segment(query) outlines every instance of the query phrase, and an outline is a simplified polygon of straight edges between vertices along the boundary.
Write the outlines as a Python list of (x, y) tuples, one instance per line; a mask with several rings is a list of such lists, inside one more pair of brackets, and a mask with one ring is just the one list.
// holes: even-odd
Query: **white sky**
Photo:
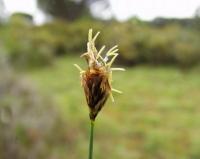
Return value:
[[(193, 16), (195, 11), (198, 6), (200, 6), (200, 0), (109, 0), (111, 5), (112, 11), (115, 17), (120, 20), (124, 20), (132, 16), (137, 16), (142, 19), (146, 20), (150, 20), (156, 17), (173, 17), (180, 18), (189, 17)], [(8, 13), (12, 13), (18, 11), (25, 12), (34, 15), (34, 20), (38, 23), (42, 22), (44, 19), (44, 15), (37, 9), (36, 0), (3, 0), (6, 8), (6, 12)]]
[(15, 12), (23, 12), (28, 13), (34, 16), (34, 21), (39, 24), (43, 22), (45, 18), (42, 12), (38, 9), (37, 8), (36, 0), (3, 0), (5, 7), (6, 10), (5, 11), (6, 13), (11, 14)]
[(175, 17), (179, 18), (190, 17), (194, 15), (194, 13), (198, 6), (200, 7), (200, 0), (110, 0), (112, 8), (113, 11), (117, 18), (122, 20), (134, 15), (135, 15), (143, 19), (148, 20), (154, 19), (156, 17), (161, 17), (159, 16), (166, 17)]

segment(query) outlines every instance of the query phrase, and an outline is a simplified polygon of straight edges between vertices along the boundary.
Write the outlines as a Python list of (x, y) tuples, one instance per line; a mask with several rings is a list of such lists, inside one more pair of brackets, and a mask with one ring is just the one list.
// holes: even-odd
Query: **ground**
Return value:
[[(196, 159), (200, 158), (200, 79), (199, 68), (194, 68), (190, 70), (182, 70), (178, 68), (172, 67), (140, 66), (135, 67), (126, 68), (126, 72), (114, 72), (113, 78), (114, 80), (114, 88), (122, 90), (124, 94), (113, 94), (115, 101), (113, 104), (110, 99), (98, 116), (95, 125), (95, 142), (94, 155), (96, 159), (108, 158), (112, 159), (148, 159), (153, 159), (157, 158), (162, 159), (187, 159), (189, 158)], [(70, 158), (87, 158), (89, 131), (89, 123), (88, 110), (83, 91), (80, 85), (79, 72), (73, 65), (75, 63), (80, 64), (84, 69), (86, 66), (84, 60), (76, 57), (70, 57), (66, 56), (59, 59), (50, 67), (39, 69), (35, 69), (26, 73), (29, 79), (33, 81), (40, 91), (54, 100), (58, 108), (65, 119), (70, 124), (65, 126), (74, 131), (70, 132), (74, 146), (72, 150), (63, 150), (63, 153), (67, 153)]]

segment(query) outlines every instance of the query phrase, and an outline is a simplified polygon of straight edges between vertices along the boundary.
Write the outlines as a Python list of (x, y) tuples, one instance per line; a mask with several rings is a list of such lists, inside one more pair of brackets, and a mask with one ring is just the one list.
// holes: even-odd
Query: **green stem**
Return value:
[(88, 159), (92, 159), (93, 157), (93, 141), (94, 127), (94, 121), (91, 120), (91, 125), (90, 132), (90, 136), (89, 149), (89, 154)]

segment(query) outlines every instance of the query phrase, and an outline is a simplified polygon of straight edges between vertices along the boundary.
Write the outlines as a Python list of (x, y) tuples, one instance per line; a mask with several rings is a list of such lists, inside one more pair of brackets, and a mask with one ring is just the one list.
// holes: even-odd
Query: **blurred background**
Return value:
[(107, 49), (117, 44), (119, 45), (120, 55), (115, 65), (126, 68), (126, 72), (114, 73), (114, 87), (123, 91), (122, 95), (114, 94), (115, 104), (109, 100), (99, 115), (96, 122), (94, 155), (94, 159), (200, 159), (200, 50), (200, 0), (170, 0), (166, 1), (152, 0), (51, 0), (0, 0), (0, 159), (74, 159), (87, 158), (88, 153), (89, 123), (88, 110), (83, 92), (80, 85), (79, 72), (72, 64), (76, 63), (87, 69), (86, 62), (78, 57), (86, 51), (87, 34), (90, 27), (95, 31), (101, 31), (97, 44), (97, 49), (105, 44)]

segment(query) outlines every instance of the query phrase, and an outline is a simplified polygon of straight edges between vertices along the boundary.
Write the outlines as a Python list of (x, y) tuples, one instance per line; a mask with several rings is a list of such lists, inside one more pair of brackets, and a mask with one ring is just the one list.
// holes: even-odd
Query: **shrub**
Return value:
[(71, 55), (84, 53), (83, 52), (87, 50), (85, 46), (87, 34), (89, 28), (95, 28), (95, 30), (102, 30), (102, 38), (97, 43), (97, 48), (107, 43), (107, 48), (111, 47), (119, 43), (120, 54), (121, 58), (117, 62), (121, 64), (132, 65), (143, 63), (167, 65), (176, 65), (185, 67), (189, 67), (200, 63), (199, 57), (200, 51), (198, 32), (194, 30), (190, 30), (182, 27), (177, 24), (166, 25), (160, 28), (154, 27), (145, 23), (134, 21), (123, 22), (109, 21), (105, 22), (86, 19), (83, 18), (72, 23), (56, 20), (41, 26), (33, 26), (22, 22), (28, 18), (26, 17), (20, 19), (21, 15), (17, 15), (12, 18), (12, 22), (1, 28), (0, 30), (2, 41), (8, 56), (14, 65), (19, 65), (23, 67), (30, 66), (38, 66), (52, 64), (56, 56), (68, 54)]
[[(55, 148), (64, 141), (59, 140), (65, 135), (65, 130), (61, 127), (63, 122), (59, 114), (55, 109), (51, 101), (42, 96), (27, 80), (17, 75), (9, 68), (7, 64), (3, 64), (5, 65), (0, 65), (0, 126), (0, 158), (5, 159), (9, 159), (13, 158), (18, 159), (25, 159), (29, 158), (36, 159), (42, 159), (49, 158), (52, 154), (50, 149), (57, 149)], [(56, 135), (54, 134), (56, 131)]]

